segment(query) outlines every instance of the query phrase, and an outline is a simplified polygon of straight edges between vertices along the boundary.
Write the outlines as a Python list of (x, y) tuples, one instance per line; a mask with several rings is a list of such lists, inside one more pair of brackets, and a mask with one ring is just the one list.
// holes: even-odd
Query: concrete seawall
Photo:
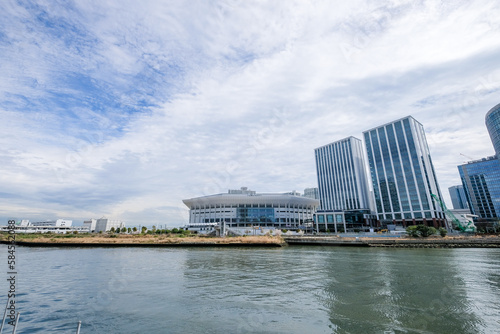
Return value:
[[(317, 236), (307, 236), (305, 237), (285, 237), (279, 241), (273, 242), (261, 242), (257, 241), (243, 242), (232, 241), (229, 239), (224, 239), (216, 241), (206, 240), (195, 242), (162, 242), (164, 243), (142, 242), (99, 242), (54, 242), (46, 241), (42, 242), (32, 241), (16, 241), (16, 245), (20, 246), (35, 247), (61, 247), (65, 248), (70, 247), (74, 248), (107, 247), (117, 248), (120, 247), (142, 247), (146, 248), (155, 247), (221, 247), (225, 248), (252, 247), (267, 247), (298, 246), (353, 247), (378, 247), (401, 248), (500, 248), (500, 237), (473, 237), (451, 238), (419, 238), (415, 239), (405, 238), (365, 238), (361, 237), (357, 238), (349, 238), (334, 236), (323, 237)], [(10, 242), (4, 240), (0, 240), (0, 244), (9, 244)]]
[(392, 239), (386, 238), (381, 239), (367, 238), (353, 238), (345, 239), (337, 237), (287, 237), (283, 239), (291, 246), (296, 245), (323, 246), (339, 246), (362, 247), (380, 247), (403, 248), (500, 248), (500, 238), (496, 237), (490, 238), (473, 237), (467, 238), (458, 238), (454, 239), (450, 238), (409, 239), (403, 238)]

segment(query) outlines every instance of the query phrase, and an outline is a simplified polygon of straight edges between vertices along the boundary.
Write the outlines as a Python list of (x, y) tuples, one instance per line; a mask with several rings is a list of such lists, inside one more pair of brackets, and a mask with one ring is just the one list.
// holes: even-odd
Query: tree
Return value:
[(420, 235), (419, 231), (417, 229), (417, 225), (410, 225), (412, 226), (408, 226), (406, 229), (407, 234), (412, 237), (419, 237)]
[(129, 227), (127, 230), (128, 233), (131, 233), (132, 229)]
[(133, 227), (132, 231), (133, 229), (133, 232), (137, 232), (138, 228), (137, 230), (137, 227)]
[(430, 227), (425, 225), (419, 225), (418, 224), (417, 229), (422, 237), (427, 237), (436, 233), (437, 231), (434, 227)]
[(115, 231), (115, 227), (111, 227), (110, 232), (114, 233)]
[(441, 236), (442, 237), (444, 238), (447, 234), (447, 230), (445, 228), (441, 227), (439, 228), (439, 232)]
[(141, 229), (141, 233), (145, 233), (147, 231), (147, 227), (143, 226)]
[(436, 233), (438, 231), (433, 227), (432, 227), (421, 224), (422, 225), (414, 225), (407, 227), (406, 231), (409, 236), (413, 237), (427, 237)]
[(121, 232), (125, 233), (126, 231), (127, 233), (127, 228), (126, 227), (122, 227), (121, 230)]

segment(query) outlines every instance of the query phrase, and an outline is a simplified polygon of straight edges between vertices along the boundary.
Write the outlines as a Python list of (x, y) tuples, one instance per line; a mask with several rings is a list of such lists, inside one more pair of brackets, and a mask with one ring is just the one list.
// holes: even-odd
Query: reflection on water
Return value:
[[(274, 249), (109, 249), (39, 249), (18, 247), (19, 273), (17, 306), (22, 313), (19, 333), (74, 333), (78, 320), (82, 321), (82, 333), (358, 333), (496, 333), (500, 325), (500, 249), (388, 249), (317, 247), (294, 247)], [(1, 280), (0, 289), (7, 291), (6, 280)], [(6, 253), (6, 247), (1, 245), (0, 252)]]

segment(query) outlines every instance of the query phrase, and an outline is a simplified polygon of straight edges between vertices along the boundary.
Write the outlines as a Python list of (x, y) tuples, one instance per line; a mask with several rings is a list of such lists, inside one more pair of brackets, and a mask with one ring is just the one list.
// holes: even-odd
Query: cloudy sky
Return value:
[(245, 186), (260, 192), (283, 192), (317, 186), (313, 149), (351, 135), (361, 138), (362, 131), (411, 114), (424, 125), (443, 196), (449, 199), (447, 188), (460, 182), (456, 165), (493, 154), (493, 148), (484, 124), (484, 115), (500, 101), (500, 10), (499, 1), (262, 1), (239, 0), (45, 1), (3, 0), (0, 6), (0, 217), (6, 224), (6, 219), (72, 219), (76, 222), (102, 216), (124, 220), (128, 226), (162, 224), (177, 226), (187, 223), (188, 215), (182, 199), (223, 192)]

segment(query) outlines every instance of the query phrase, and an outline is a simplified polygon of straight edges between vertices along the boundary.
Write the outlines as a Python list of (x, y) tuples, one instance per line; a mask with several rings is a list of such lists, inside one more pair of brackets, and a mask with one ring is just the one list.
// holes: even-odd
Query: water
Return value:
[[(75, 333), (78, 321), (82, 321), (81, 334), (97, 333), (360, 333), (500, 333), (500, 249), (397, 249), (318, 247), (293, 247), (273, 249), (195, 249), (114, 249), (110, 248), (78, 249), (17, 247), (18, 272), (17, 307), (22, 313), (18, 333)], [(0, 285), (0, 304), (6, 303), (7, 281), (2, 278)], [(0, 244), (0, 256), (6, 277), (7, 248)]]

